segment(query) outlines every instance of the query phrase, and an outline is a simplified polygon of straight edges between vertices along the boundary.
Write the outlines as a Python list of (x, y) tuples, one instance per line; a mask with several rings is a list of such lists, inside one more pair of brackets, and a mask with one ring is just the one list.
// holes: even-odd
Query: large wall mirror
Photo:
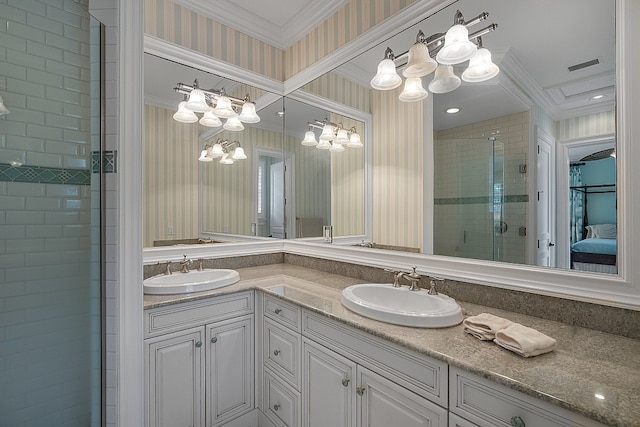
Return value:
[[(592, 0), (587, 3), (575, 0), (526, 4), (500, 0), (478, 2), (460, 0), (304, 86), (303, 89), (372, 114), (373, 245), (415, 248), (426, 254), (610, 273), (616, 273), (617, 205), (615, 143), (615, 1)], [(419, 30), (427, 40), (436, 38), (453, 24), (457, 9), (467, 22), (488, 11), (488, 18), (468, 27), (469, 33), (480, 32), (494, 22), (498, 27), (481, 35), (482, 46), (491, 52), (493, 61), (501, 69), (498, 75), (480, 83), (458, 79), (470, 62), (452, 66), (460, 86), (445, 93), (432, 93), (428, 88), (436, 73), (419, 78), (429, 97), (414, 103), (398, 100), (407, 82), (391, 90), (372, 90), (370, 83), (388, 46), (396, 56), (403, 56), (416, 41)], [(407, 60), (395, 60), (400, 77)], [(578, 23), (574, 18), (576, 9), (584, 10)], [(428, 45), (437, 53), (436, 43)]]

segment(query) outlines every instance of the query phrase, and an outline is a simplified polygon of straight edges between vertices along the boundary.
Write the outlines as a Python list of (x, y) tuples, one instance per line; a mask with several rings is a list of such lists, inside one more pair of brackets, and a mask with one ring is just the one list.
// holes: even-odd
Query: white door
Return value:
[(553, 138), (537, 127), (536, 190), (534, 203), (536, 203), (536, 265), (543, 266), (555, 266), (555, 252), (554, 248), (555, 244), (555, 180), (553, 174), (555, 172), (554, 161), (554, 142)]
[[(302, 392), (303, 422), (303, 427), (354, 427), (356, 422), (355, 411), (355, 382), (356, 366), (354, 362), (327, 349), (317, 346), (310, 342), (305, 341), (303, 351), (303, 388)], [(389, 426), (398, 426), (401, 424), (390, 424)]]
[(359, 397), (357, 411), (359, 418), (357, 422), (357, 427), (447, 427), (447, 410), (425, 399), (379, 375), (358, 365), (358, 376), (357, 393)]
[(205, 408), (203, 404), (204, 394), (204, 348), (203, 343), (204, 329), (200, 327), (145, 341), (145, 352), (146, 364), (145, 377), (147, 406), (146, 411), (146, 423), (148, 427), (204, 426)]
[(272, 164), (270, 168), (270, 180), (271, 184), (270, 199), (270, 236), (276, 238), (285, 238), (285, 198), (284, 171), (285, 166), (283, 161), (278, 163)]
[(206, 360), (207, 374), (207, 405), (206, 410), (207, 426), (217, 426), (229, 420), (249, 411), (254, 407), (253, 378), (253, 315), (221, 322), (207, 326), (206, 336), (207, 348)]

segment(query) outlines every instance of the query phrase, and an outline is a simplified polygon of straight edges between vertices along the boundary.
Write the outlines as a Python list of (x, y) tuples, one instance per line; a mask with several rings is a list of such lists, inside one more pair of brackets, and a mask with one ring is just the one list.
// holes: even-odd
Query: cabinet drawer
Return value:
[(448, 427), (478, 427), (477, 425), (468, 421), (461, 417), (451, 412), (449, 414), (449, 422)]
[(297, 306), (286, 302), (276, 297), (269, 295), (264, 295), (264, 316), (272, 319), (281, 324), (291, 328), (299, 333), (300, 329), (301, 309)]
[(263, 342), (263, 360), (265, 365), (271, 368), (294, 387), (299, 390), (300, 384), (300, 348), (301, 350), (300, 335), (289, 332), (286, 328), (279, 327), (275, 322), (265, 319), (263, 331), (264, 335)]
[(265, 414), (272, 422), (278, 426), (289, 427), (296, 427), (300, 426), (300, 394), (289, 386), (279, 381), (267, 370), (264, 371), (264, 391), (263, 395), (264, 399), (263, 409)]
[(208, 298), (201, 300), (176, 304), (145, 310), (144, 315), (144, 328), (145, 338), (156, 336), (216, 321), (253, 313), (254, 309), (253, 296), (253, 291), (249, 291)]
[[(506, 426), (519, 425), (530, 427), (542, 426), (549, 427), (568, 426), (572, 427), (583, 426), (601, 426), (601, 424), (582, 416), (534, 398), (523, 393), (489, 381), (485, 379), (463, 371), (455, 367), (450, 367), (450, 410), (481, 427)], [(523, 424), (516, 424), (519, 417)]]
[(447, 407), (447, 379), (448, 365), (444, 363), (396, 345), (389, 342), (312, 312), (303, 310), (303, 334), (308, 337), (314, 339), (321, 344), (350, 358), (356, 362), (375, 371), (386, 372), (393, 376), (395, 381), (402, 386), (438, 404), (443, 407)]

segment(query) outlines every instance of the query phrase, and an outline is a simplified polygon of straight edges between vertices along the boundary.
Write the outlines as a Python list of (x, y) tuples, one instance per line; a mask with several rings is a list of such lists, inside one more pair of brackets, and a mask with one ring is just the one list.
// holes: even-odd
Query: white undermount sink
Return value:
[(462, 322), (463, 318), (461, 307), (455, 300), (445, 295), (429, 295), (427, 290), (411, 291), (405, 286), (396, 288), (389, 284), (372, 283), (353, 285), (343, 289), (341, 296), (341, 302), (348, 309), (366, 317), (388, 323), (406, 326), (429, 328), (438, 328), (454, 326)]
[(179, 272), (167, 275), (163, 274), (154, 276), (143, 281), (144, 294), (180, 294), (210, 290), (228, 286), (237, 282), (240, 279), (238, 271), (227, 269), (206, 269), (201, 271), (193, 270), (183, 274)]

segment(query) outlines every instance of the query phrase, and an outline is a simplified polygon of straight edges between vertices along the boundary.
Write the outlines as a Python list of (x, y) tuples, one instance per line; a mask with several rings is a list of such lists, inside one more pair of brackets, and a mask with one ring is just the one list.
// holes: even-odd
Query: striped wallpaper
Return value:
[(416, 1), (417, 0), (350, 0), (335, 13), (286, 50), (284, 54), (284, 77), (288, 79), (335, 50), (364, 33), (383, 21)]
[(615, 133), (616, 127), (616, 118), (615, 111), (611, 110), (606, 112), (591, 114), (574, 118), (558, 121), (554, 123), (554, 135), (557, 140), (566, 140), (584, 137)]
[(373, 223), (372, 240), (376, 243), (421, 248), (423, 228), (423, 144), (424, 138), (422, 122), (423, 118), (423, 103), (407, 103), (398, 101), (398, 96), (402, 88), (389, 91), (371, 91), (371, 107), (373, 127), (373, 135), (371, 143), (372, 155), (372, 211)]
[(332, 72), (325, 74), (305, 85), (301, 89), (359, 110), (370, 113), (371, 108), (370, 103), (370, 88), (362, 86), (350, 80), (344, 78)]
[(145, 24), (145, 33), (184, 47), (258, 73), (280, 81), (284, 81), (285, 75), (283, 69), (284, 59), (284, 51), (194, 12), (175, 4), (169, 0), (144, 0)]
[[(153, 240), (161, 240), (195, 238), (198, 236), (198, 138), (199, 126), (176, 122), (172, 117), (174, 111), (158, 107), (145, 105), (144, 145), (143, 208), (144, 218), (143, 243), (145, 247), (153, 246)], [(168, 227), (173, 227), (174, 235), (168, 234)]]

